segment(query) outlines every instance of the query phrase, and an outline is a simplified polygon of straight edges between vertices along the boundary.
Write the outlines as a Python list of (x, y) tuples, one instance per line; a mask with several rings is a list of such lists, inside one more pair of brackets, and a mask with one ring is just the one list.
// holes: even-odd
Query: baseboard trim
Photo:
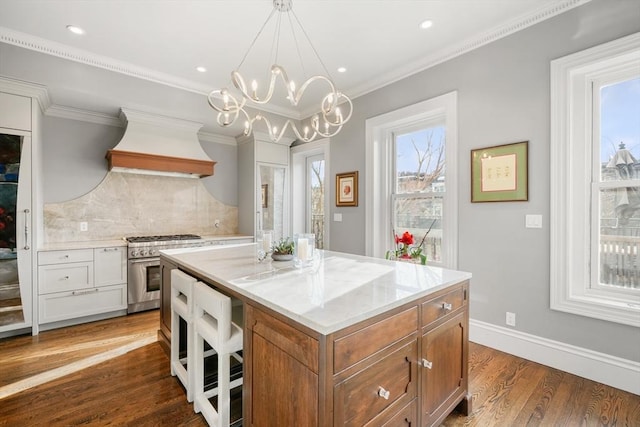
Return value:
[(640, 363), (579, 347), (476, 320), (471, 319), (469, 323), (469, 337), (470, 341), (493, 348), (535, 362), (636, 394), (640, 395)]

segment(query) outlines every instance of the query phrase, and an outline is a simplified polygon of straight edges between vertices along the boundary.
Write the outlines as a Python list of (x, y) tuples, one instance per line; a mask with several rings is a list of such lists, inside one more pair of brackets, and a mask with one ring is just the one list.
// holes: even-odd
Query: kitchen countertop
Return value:
[(414, 300), (451, 285), (471, 279), (471, 273), (421, 265), (329, 251), (315, 250), (316, 256), (311, 267), (295, 268), (292, 261), (279, 262), (268, 260), (259, 263), (256, 256), (257, 244), (239, 244), (211, 247), (175, 249), (160, 251), (162, 257), (191, 271), (202, 279), (228, 289), (248, 300), (257, 302), (285, 316), (322, 334), (326, 335)]
[[(89, 249), (105, 247), (127, 246), (127, 241), (123, 238), (120, 239), (104, 240), (78, 241), (72, 242), (59, 242), (43, 244), (38, 250), (41, 251), (60, 250)], [(252, 236), (240, 235), (201, 235), (203, 242), (215, 242), (221, 240), (229, 241), (230, 240), (254, 238)]]

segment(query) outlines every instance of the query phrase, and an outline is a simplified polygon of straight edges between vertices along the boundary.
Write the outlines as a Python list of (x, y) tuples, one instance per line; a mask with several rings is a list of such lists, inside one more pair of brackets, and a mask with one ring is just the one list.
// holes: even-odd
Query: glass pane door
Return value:
[(286, 210), (285, 189), (286, 167), (273, 165), (259, 164), (257, 200), (259, 215), (259, 220), (257, 226), (257, 231), (266, 230), (273, 230), (273, 236), (274, 240), (289, 236), (286, 233)]
[(18, 220), (24, 220), (20, 216), (25, 214), (18, 209), (18, 192), (21, 170), (21, 162), (24, 138), (23, 136), (0, 133), (0, 331), (12, 329), (8, 325), (25, 323), (27, 317), (23, 308), (23, 304), (29, 304), (27, 297), (21, 289), (18, 268), (19, 241), (24, 244), (18, 230), (24, 230), (24, 224), (18, 228)]
[(322, 155), (311, 156), (307, 158), (307, 228), (307, 232), (315, 234), (316, 244), (316, 248), (324, 249), (325, 223), (324, 213), (325, 197), (325, 163), (324, 156)]

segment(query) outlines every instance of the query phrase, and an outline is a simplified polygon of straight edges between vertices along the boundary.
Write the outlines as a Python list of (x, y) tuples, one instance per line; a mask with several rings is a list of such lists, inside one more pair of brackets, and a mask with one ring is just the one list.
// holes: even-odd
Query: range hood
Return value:
[(203, 124), (122, 108), (120, 114), (120, 118), (126, 125), (125, 133), (119, 143), (106, 154), (109, 170), (136, 173), (190, 177), (198, 178), (213, 175), (215, 162), (211, 160), (201, 147), (197, 134)]

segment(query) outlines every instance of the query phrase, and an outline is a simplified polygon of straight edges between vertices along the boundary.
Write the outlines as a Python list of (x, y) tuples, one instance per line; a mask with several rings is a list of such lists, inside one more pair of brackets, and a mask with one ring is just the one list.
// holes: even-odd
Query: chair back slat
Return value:
[[(219, 342), (225, 342), (231, 337), (231, 315), (232, 313), (231, 298), (221, 293), (201, 282), (196, 282), (194, 289), (194, 299), (197, 305), (203, 314), (207, 314), (215, 319), (217, 323), (217, 330)], [(195, 315), (199, 316), (202, 314), (198, 313)]]

